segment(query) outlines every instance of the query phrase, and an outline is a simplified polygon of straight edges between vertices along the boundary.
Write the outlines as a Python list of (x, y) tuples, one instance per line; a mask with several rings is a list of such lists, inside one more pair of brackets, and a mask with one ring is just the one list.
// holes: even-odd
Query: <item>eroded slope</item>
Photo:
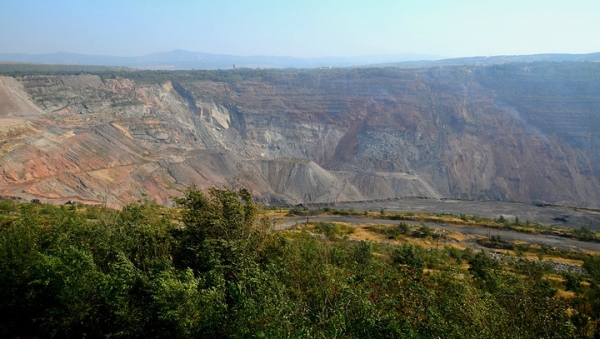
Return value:
[[(290, 71), (237, 71), (177, 73), (135, 73), (68, 76), (26, 76), (2, 79), (2, 140), (0, 194), (109, 201), (117, 205), (139, 198), (144, 192), (164, 203), (186, 185), (247, 187), (262, 202), (329, 202), (414, 196), (535, 201), (594, 207), (600, 205), (598, 130), (594, 127), (600, 116), (600, 72), (597, 65), (581, 64), (543, 64), (533, 71), (520, 64), (503, 69), (475, 68), (389, 69)], [(7, 109), (16, 99), (24, 109)], [(561, 105), (552, 105), (553, 99), (560, 99)], [(588, 74), (582, 80), (577, 74)], [(561, 92), (560, 85), (569, 89)]]

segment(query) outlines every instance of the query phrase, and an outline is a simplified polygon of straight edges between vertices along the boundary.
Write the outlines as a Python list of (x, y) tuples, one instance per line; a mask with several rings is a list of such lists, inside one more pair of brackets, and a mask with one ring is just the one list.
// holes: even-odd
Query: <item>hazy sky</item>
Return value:
[(125, 56), (133, 56), (177, 49), (218, 54), (295, 56), (302, 57), (396, 54), (408, 52), (434, 54), (450, 57), (547, 53), (583, 53), (600, 52), (600, 0), (414, 0), (300, 0), (235, 0), (196, 1), (178, 0), (164, 1), (142, 0), (0, 0), (0, 53), (38, 53), (65, 52)]

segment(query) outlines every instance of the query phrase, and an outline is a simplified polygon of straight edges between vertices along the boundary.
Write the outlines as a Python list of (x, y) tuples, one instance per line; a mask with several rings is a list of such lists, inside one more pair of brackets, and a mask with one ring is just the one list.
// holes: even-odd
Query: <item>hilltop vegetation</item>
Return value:
[(90, 74), (118, 72), (128, 68), (118, 67), (82, 65), (54, 65), (25, 63), (14, 63), (0, 62), (0, 74), (11, 76), (36, 75), (67, 75)]
[[(22, 204), (7, 200), (0, 202), (0, 337), (123, 338), (255, 337), (350, 338), (507, 338), (594, 338), (600, 333), (600, 257), (587, 256), (584, 264), (589, 276), (566, 273), (557, 276), (550, 267), (534, 262), (518, 261), (501, 264), (485, 253), (448, 247), (440, 251), (407, 244), (399, 246), (347, 241), (342, 237), (315, 237), (303, 232), (274, 232), (269, 230), (271, 224), (245, 190), (237, 191), (212, 189), (207, 194), (192, 187), (178, 201), (180, 209), (164, 208), (146, 200), (126, 206), (120, 211), (98, 206), (56, 206), (41, 204)], [(348, 232), (343, 228), (317, 225), (324, 234)]]

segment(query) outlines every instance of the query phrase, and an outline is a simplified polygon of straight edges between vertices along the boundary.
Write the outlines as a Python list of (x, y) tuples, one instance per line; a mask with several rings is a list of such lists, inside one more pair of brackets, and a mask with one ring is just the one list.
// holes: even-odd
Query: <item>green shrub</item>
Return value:
[(419, 247), (409, 244), (404, 244), (396, 248), (392, 253), (392, 259), (393, 263), (401, 265), (405, 265), (412, 269), (417, 271), (421, 270), (425, 267), (425, 263), (423, 249)]

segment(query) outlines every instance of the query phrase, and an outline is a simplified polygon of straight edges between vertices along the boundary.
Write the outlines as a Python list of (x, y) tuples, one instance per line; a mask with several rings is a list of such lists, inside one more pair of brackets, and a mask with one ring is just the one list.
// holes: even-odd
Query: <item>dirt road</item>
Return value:
[[(513, 220), (517, 217), (522, 221), (529, 221), (558, 226), (576, 228), (583, 226), (590, 227), (594, 230), (600, 231), (600, 210), (589, 210), (557, 206), (537, 206), (514, 202), (492, 201), (478, 201), (422, 199), (416, 198), (402, 198), (404, 199), (364, 202), (341, 202), (329, 207), (339, 209), (353, 209), (357, 211), (378, 211), (382, 209), (388, 213), (397, 212), (461, 214), (474, 215), (490, 218), (496, 218), (502, 215), (507, 219)], [(326, 207), (325, 205), (316, 207)]]
[[(568, 250), (577, 248), (594, 251), (600, 251), (600, 243), (585, 242), (567, 238), (544, 234), (536, 235), (518, 232), (510, 230), (498, 230), (494, 229), (490, 230), (480, 227), (457, 226), (437, 223), (425, 223), (428, 227), (450, 231), (454, 231), (462, 233), (466, 235), (478, 235), (487, 236), (489, 231), (493, 235), (499, 235), (504, 241), (522, 241), (533, 244), (543, 244), (557, 247), (563, 250)], [(309, 222), (337, 222), (351, 224), (379, 224), (390, 225), (397, 224), (401, 221), (350, 216), (335, 216), (324, 215), (308, 217)], [(275, 230), (289, 229), (297, 223), (302, 224), (306, 222), (307, 217), (290, 217), (283, 220), (275, 221)], [(409, 221), (405, 223), (412, 225), (419, 225), (419, 222), (411, 222)]]

